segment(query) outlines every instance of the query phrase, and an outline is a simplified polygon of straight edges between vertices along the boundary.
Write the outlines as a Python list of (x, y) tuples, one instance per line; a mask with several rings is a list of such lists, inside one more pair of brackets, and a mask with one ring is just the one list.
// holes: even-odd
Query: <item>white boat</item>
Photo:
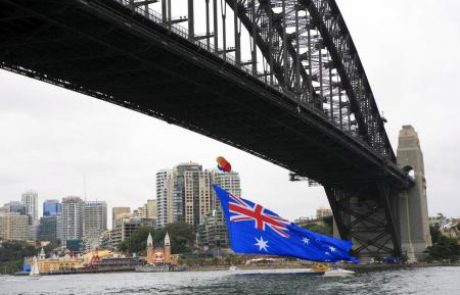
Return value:
[(348, 277), (354, 275), (354, 271), (338, 268), (332, 268), (334, 269), (330, 269), (324, 272), (323, 277)]
[(33, 261), (29, 275), (32, 276), (38, 276), (40, 275), (38, 263), (37, 258), (38, 257), (34, 256)]

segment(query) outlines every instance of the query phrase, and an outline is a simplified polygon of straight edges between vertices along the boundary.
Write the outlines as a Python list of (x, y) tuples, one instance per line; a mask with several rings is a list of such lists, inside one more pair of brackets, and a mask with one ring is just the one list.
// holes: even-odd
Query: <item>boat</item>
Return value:
[(180, 266), (168, 264), (164, 264), (154, 265), (147, 264), (145, 265), (136, 266), (135, 269), (136, 272), (171, 272), (184, 271), (186, 270), (185, 266)]
[(29, 275), (29, 276), (36, 277), (40, 275), (38, 263), (37, 258), (38, 257), (34, 256), (33, 261)]
[(343, 269), (336, 267), (334, 267), (334, 268), (327, 270), (324, 272), (323, 277), (348, 277), (354, 275), (354, 271)]

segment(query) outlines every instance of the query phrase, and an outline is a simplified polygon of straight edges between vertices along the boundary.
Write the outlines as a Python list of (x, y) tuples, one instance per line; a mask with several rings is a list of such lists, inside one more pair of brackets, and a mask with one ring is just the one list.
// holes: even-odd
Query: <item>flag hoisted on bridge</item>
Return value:
[(239, 197), (233, 195), (216, 185), (212, 185), (220, 201), (222, 208), (225, 217), (232, 250), (237, 253), (246, 254), (254, 254), (288, 256), (314, 261), (329, 262), (335, 262), (343, 260), (358, 262), (357, 259), (349, 254), (353, 244), (349, 241), (337, 239), (301, 228), (260, 205)]

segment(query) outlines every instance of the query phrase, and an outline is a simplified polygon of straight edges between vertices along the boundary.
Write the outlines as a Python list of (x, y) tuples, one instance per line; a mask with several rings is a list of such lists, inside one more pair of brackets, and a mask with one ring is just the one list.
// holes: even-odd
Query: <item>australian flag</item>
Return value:
[(212, 185), (220, 201), (225, 218), (230, 239), (231, 247), (236, 253), (249, 254), (258, 254), (288, 256), (314, 261), (329, 262), (336, 262), (342, 260), (357, 262), (356, 258), (349, 255), (352, 245), (350, 241), (337, 239), (307, 230), (292, 223), (260, 205), (239, 197), (233, 195), (216, 185)]

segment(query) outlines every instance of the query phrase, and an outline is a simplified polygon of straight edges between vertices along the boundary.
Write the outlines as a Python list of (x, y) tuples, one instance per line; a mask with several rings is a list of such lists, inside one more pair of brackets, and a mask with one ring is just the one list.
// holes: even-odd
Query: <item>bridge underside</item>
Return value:
[(132, 13), (129, 9), (113, 1), (96, 1), (50, 0), (32, 1), (0, 0), (0, 64), (2, 68), (123, 106), (186, 128), (236, 147), (319, 182), (324, 185), (342, 236), (356, 239), (357, 251), (399, 253), (399, 243), (392, 203), (396, 191), (407, 185), (407, 180), (395, 166), (374, 154), (368, 147), (357, 141), (305, 106), (269, 87), (259, 80), (157, 24)]

